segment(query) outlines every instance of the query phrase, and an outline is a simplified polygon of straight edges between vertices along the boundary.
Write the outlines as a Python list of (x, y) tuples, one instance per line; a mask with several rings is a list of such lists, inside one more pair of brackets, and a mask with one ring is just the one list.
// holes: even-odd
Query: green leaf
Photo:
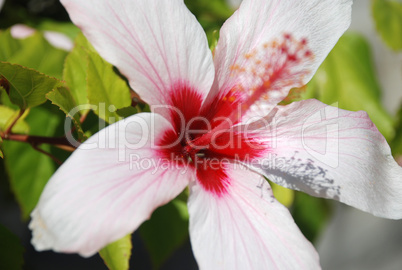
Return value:
[(383, 0), (372, 0), (372, 10), (377, 30), (380, 34), (382, 38), (391, 49), (395, 50), (402, 50), (402, 2)]
[(272, 189), (274, 195), (277, 200), (282, 204), (288, 208), (291, 207), (294, 201), (294, 196), (295, 191), (281, 186), (276, 184), (272, 182), (269, 182), (270, 185)]
[(208, 0), (185, 0), (186, 5), (192, 12), (192, 13), (196, 15), (198, 19), (202, 19), (210, 21), (215, 21), (216, 24), (218, 20), (219, 21), (224, 21), (231, 16), (234, 11), (229, 7), (226, 0), (216, 0), (212, 1)]
[(145, 222), (140, 228), (140, 234), (149, 252), (154, 268), (158, 269), (172, 254), (176, 250), (183, 244), (188, 237), (188, 220), (189, 218), (187, 210), (187, 206), (185, 202), (178, 199), (176, 199), (166, 205), (159, 208), (153, 213), (151, 219)]
[(131, 236), (130, 234), (108, 245), (102, 249), (99, 253), (102, 258), (107, 266), (111, 270), (129, 270), (129, 262), (131, 254), (132, 245), (131, 240)]
[(79, 113), (74, 110), (77, 106), (73, 97), (69, 89), (65, 87), (60, 87), (56, 89), (55, 89), (47, 94), (46, 96), (52, 103), (53, 104), (59, 107), (67, 116), (68, 117), (72, 119), (80, 137), (81, 138), (85, 137), (84, 133), (81, 126), (80, 120)]
[(37, 70), (52, 77), (61, 78), (64, 60), (68, 52), (56, 48), (49, 44), (47, 40), (43, 37), (42, 33), (38, 32), (27, 38), (23, 39), (13, 39), (9, 30), (2, 32), (0, 32), (0, 50), (0, 61), (3, 61), (17, 64)]
[(324, 199), (313, 197), (304, 193), (295, 191), (295, 201), (291, 210), (293, 218), (300, 229), (303, 233), (306, 238), (313, 242), (317, 237), (325, 226), (327, 221), (330, 216), (331, 212), (326, 200)]
[[(16, 111), (8, 107), (1, 105), (0, 106), (0, 131), (5, 131), (15, 119), (19, 115), (19, 111)], [(25, 134), (29, 133), (29, 128), (28, 124), (23, 120), (26, 115), (26, 114), (22, 117), (21, 117), (13, 127), (11, 131), (14, 133)]]
[(14, 193), (22, 211), (22, 217), (24, 220), (28, 220), (30, 214), (36, 205), (46, 183), (55, 171), (55, 166), (52, 160), (43, 154), (36, 151), (28, 144), (8, 141), (3, 141), (3, 149), (10, 183), (13, 193)]
[[(66, 83), (69, 88), (74, 99), (77, 105), (81, 105), (88, 104), (87, 83), (87, 78), (88, 54), (87, 52), (90, 45), (82, 34), (77, 36), (75, 42), (75, 46), (65, 59), (63, 74), (63, 79)], [(85, 115), (88, 111), (83, 112)]]
[(126, 107), (119, 109), (116, 110), (116, 113), (120, 116), (124, 118), (126, 118), (137, 113), (138, 113), (139, 110), (137, 108), (130, 106), (128, 107)]
[[(79, 34), (75, 41), (75, 46), (66, 59), (63, 77), (77, 105), (91, 104), (93, 109), (98, 116), (109, 123), (114, 122), (120, 119), (121, 114), (127, 115), (133, 113), (133, 109), (129, 109), (131, 103), (130, 90), (127, 84), (119, 75), (110, 64), (103, 60), (97, 53), (92, 46), (82, 34)], [(89, 110), (82, 110), (81, 113), (86, 114)]]
[(131, 103), (130, 90), (125, 81), (114, 72), (113, 66), (105, 61), (97, 54), (93, 52), (88, 52), (88, 63), (87, 86), (89, 103), (98, 107), (94, 110), (97, 115), (109, 123), (117, 122), (120, 118), (115, 110), (130, 106)]
[(58, 49), (49, 44), (47, 40), (43, 36), (41, 33), (37, 32), (34, 35), (23, 40), (21, 40), (22, 48), (18, 52), (18, 53), (11, 58), (7, 60), (7, 62), (16, 63), (20, 65), (28, 67), (39, 71), (50, 76), (55, 77), (60, 79), (62, 72), (64, 60), (67, 54), (65, 50)]
[(12, 57), (18, 53), (22, 46), (20, 41), (16, 39), (12, 38), (9, 28), (8, 30), (1, 32), (0, 33), (0, 45), (1, 43), (0, 50), (0, 61), (7, 61)]
[(213, 0), (215, 1), (207, 0), (185, 0), (185, 4), (196, 17), (199, 22), (204, 29), (206, 33), (208, 39), (208, 43), (211, 49), (211, 50), (215, 48), (217, 39), (219, 35), (219, 30), (224, 22), (232, 15), (234, 11), (229, 6), (226, 0)]
[(37, 106), (43, 104), (46, 100), (46, 94), (61, 83), (57, 79), (49, 77), (34, 70), (26, 68), (21, 66), (4, 62), (0, 62), (0, 75), (7, 79), (10, 85), (9, 96), (11, 101), (22, 109), (25, 109)]
[(2, 146), (3, 140), (0, 136), (0, 158), (2, 158), (3, 160), (4, 156), (3, 152), (1, 148)]
[[(11, 188), (21, 208), (23, 219), (28, 219), (30, 213), (36, 205), (42, 191), (49, 178), (54, 174), (56, 166), (51, 158), (33, 149), (29, 144), (20, 142), (10, 141), (3, 141), (4, 158), (6, 170), (8, 175)], [(30, 134), (35, 135), (52, 136), (56, 133), (57, 126), (63, 122), (59, 115), (49, 113), (49, 111), (41, 107), (37, 107), (32, 109), (25, 121), (30, 125)], [(50, 151), (50, 146), (43, 144), (42, 149), (46, 151)]]
[(352, 111), (363, 110), (367, 112), (382, 134), (389, 140), (394, 136), (393, 122), (391, 117), (381, 105), (381, 90), (376, 79), (370, 49), (368, 44), (362, 36), (351, 33), (346, 33), (331, 52), (318, 70), (316, 74), (308, 85), (307, 91), (302, 97), (302, 99), (311, 98), (316, 98), (327, 104), (332, 104), (338, 102), (339, 108)]
[(391, 145), (392, 152), (394, 156), (401, 156), (402, 154), (402, 106), (401, 106), (398, 113), (398, 121), (396, 127), (396, 134), (393, 140), (390, 145)]
[(8, 81), (4, 78), (0, 76), (0, 104), (4, 105), (15, 110), (19, 110), (19, 107), (11, 102), (10, 99), (8, 92), (9, 93), (10, 86)]
[(39, 30), (46, 31), (53, 31), (65, 34), (73, 40), (80, 33), (80, 29), (72, 23), (70, 22), (63, 22), (45, 19), (43, 17), (40, 22), (35, 28)]
[(23, 258), (24, 249), (18, 237), (8, 230), (7, 228), (0, 224), (0, 269), (15, 270), (21, 270), (24, 261)]
[(213, 52), (214, 52), (216, 46), (217, 46), (219, 38), (219, 31), (217, 30), (213, 30), (209, 33), (207, 33), (207, 36), (210, 50)]

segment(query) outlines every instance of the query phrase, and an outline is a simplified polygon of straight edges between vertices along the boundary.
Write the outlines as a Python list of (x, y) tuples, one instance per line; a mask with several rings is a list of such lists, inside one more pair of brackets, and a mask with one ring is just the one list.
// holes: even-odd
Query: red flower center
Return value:
[[(177, 84), (171, 95), (171, 108), (169, 112), (175, 130), (168, 131), (164, 134), (158, 144), (162, 149), (160, 152), (162, 157), (170, 160), (180, 166), (188, 166), (196, 169), (198, 182), (206, 189), (218, 195), (225, 194), (230, 181), (226, 173), (226, 167), (229, 162), (244, 162), (257, 157), (267, 150), (267, 146), (258, 141), (254, 133), (241, 130), (241, 126), (235, 126), (239, 121), (227, 124), (228, 128), (217, 129), (239, 105), (242, 97), (233, 95), (232, 91), (209, 104), (202, 107), (202, 98), (196, 91), (183, 84)], [(199, 140), (208, 134), (207, 139)]]
[(313, 57), (311, 53), (306, 46), (306, 40), (297, 41), (291, 35), (285, 34), (281, 40), (264, 45), (261, 51), (254, 51), (244, 56), (241, 66), (236, 64), (232, 68), (232, 72), (241, 77), (240, 84), (231, 89), (224, 91), (209, 103), (202, 104), (203, 100), (196, 90), (187, 84), (182, 82), (177, 83), (170, 92), (170, 102), (168, 112), (174, 127), (174, 131), (166, 132), (158, 144), (162, 147), (161, 153), (162, 157), (170, 159), (181, 166), (190, 166), (196, 169), (198, 181), (205, 189), (219, 195), (224, 194), (230, 184), (226, 166), (229, 162), (235, 164), (251, 161), (269, 151), (269, 146), (267, 142), (262, 142), (255, 131), (245, 130), (245, 126), (240, 124), (242, 114), (246, 113), (252, 105), (256, 104), (262, 100), (270, 98), (270, 93), (275, 91), (279, 92), (283, 89), (288, 89), (293, 86), (302, 84), (303, 76), (307, 74), (306, 70), (300, 69), (300, 65), (303, 61), (307, 61)]

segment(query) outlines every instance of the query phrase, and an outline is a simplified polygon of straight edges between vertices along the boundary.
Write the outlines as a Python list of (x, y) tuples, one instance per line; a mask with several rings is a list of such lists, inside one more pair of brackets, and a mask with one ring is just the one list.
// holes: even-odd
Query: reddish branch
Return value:
[(0, 133), (2, 139), (7, 140), (23, 142), (28, 143), (36, 150), (46, 155), (51, 158), (61, 166), (62, 162), (51, 154), (38, 147), (43, 144), (49, 144), (59, 148), (66, 151), (73, 152), (76, 148), (72, 146), (69, 142), (66, 137), (50, 137), (38, 136), (19, 134), (8, 133), (10, 134)]
[(40, 148), (38, 148), (40, 147), (36, 145), (32, 145), (33, 148), (39, 152), (42, 153), (51, 158), (59, 165), (63, 164), (62, 163), (62, 161), (61, 161), (51, 154), (47, 152)]
[[(7, 140), (23, 142), (28, 143), (36, 150), (48, 156), (53, 159), (56, 163), (61, 164), (61, 161), (49, 153), (38, 147), (43, 144), (49, 144), (66, 151), (73, 152), (76, 148), (68, 141), (66, 137), (49, 137), (28, 135), (20, 134), (16, 134), (12, 133), (12, 129), (20, 118), (21, 118), (25, 111), (24, 109), (21, 109), (17, 117), (13, 121), (9, 127), (7, 128), (5, 132), (0, 132), (0, 136), (3, 140)], [(135, 106), (139, 103), (146, 103), (133, 91), (131, 91), (132, 105)], [(87, 114), (81, 115), (80, 122), (82, 123), (85, 121)], [(71, 131), (72, 132), (76, 129), (73, 127)]]
[(7, 136), (7, 134), (10, 134), (12, 129), (19, 119), (21, 118), (25, 111), (25, 109), (21, 109), (18, 115), (13, 121), (10, 125), (6, 130), (5, 132), (5, 136)]
[(28, 144), (39, 146), (37, 145), (46, 144), (50, 144), (65, 150), (72, 151), (76, 150), (75, 149), (69, 142), (66, 137), (52, 137), (36, 136), (30, 135), (16, 134), (10, 133), (12, 134), (1, 134), (1, 137), (5, 140), (9, 140), (23, 142), (30, 143)]
[(54, 161), (60, 165), (62, 162), (51, 154), (38, 147), (43, 144), (49, 144), (64, 150), (67, 151), (73, 152), (76, 148), (68, 141), (66, 137), (49, 137), (39, 136), (20, 134), (16, 134), (12, 133), (12, 129), (20, 118), (21, 118), (25, 111), (24, 109), (21, 109), (18, 115), (6, 130), (5, 132), (0, 132), (0, 136), (3, 140), (7, 140), (23, 142), (28, 143), (36, 150), (48, 156), (54, 160)]
[(135, 92), (134, 91), (130, 91), (131, 98), (132, 102), (131, 106), (134, 107), (138, 104), (146, 104), (146, 102), (141, 99), (139, 95)]

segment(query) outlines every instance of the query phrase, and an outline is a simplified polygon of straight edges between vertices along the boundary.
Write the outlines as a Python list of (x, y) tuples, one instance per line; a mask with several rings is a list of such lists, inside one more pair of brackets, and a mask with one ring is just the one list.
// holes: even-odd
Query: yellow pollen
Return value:
[(263, 86), (267, 89), (271, 86), (271, 84), (270, 80), (265, 81), (263, 82)]

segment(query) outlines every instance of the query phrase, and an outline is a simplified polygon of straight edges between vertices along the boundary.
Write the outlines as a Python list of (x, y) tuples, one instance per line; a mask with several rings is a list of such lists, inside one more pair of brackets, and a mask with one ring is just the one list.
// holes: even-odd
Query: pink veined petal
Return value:
[(209, 49), (206, 36), (196, 19), (189, 11), (182, 0), (122, 0), (118, 1), (96, 0), (61, 0), (74, 23), (81, 28), (83, 32), (101, 56), (114, 65), (128, 78), (131, 87), (150, 105), (170, 104), (171, 91), (175, 91), (175, 84), (186, 85), (197, 90), (202, 97), (206, 96), (212, 84), (214, 77), (214, 67), (212, 61), (212, 55)]
[(269, 184), (259, 175), (238, 164), (231, 164), (226, 170), (230, 184), (226, 193), (219, 196), (205, 189), (196, 181), (190, 185), (190, 195), (188, 204), (190, 217), (190, 235), (193, 251), (200, 269), (227, 269), (231, 270), (258, 269), (319, 269), (319, 258), (313, 246), (302, 234), (294, 222), (288, 210), (274, 198)]
[(144, 113), (127, 118), (102, 130), (82, 144), (51, 178), (45, 188), (36, 207), (31, 215), (32, 220), (29, 226), (33, 233), (32, 243), (38, 251), (50, 249), (58, 252), (77, 253), (83, 256), (91, 256), (106, 245), (132, 232), (144, 221), (149, 218), (154, 209), (166, 203), (175, 197), (185, 188), (192, 176), (190, 171), (182, 170), (170, 165), (168, 161), (159, 159), (157, 151), (152, 144), (154, 139), (173, 127), (163, 117), (157, 114)]
[[(213, 98), (219, 92), (225, 92), (238, 85), (245, 89), (253, 88), (250, 84), (255, 82), (253, 72), (238, 72), (239, 68), (249, 69), (251, 61), (245, 56), (257, 51), (257, 55), (261, 52), (272, 50), (270, 43), (281, 38), (288, 33), (296, 40), (306, 39), (308, 49), (312, 52), (313, 58), (307, 58), (298, 63), (291, 76), (284, 76), (285, 80), (295, 80), (296, 85), (287, 85), (268, 93), (269, 99), (264, 102), (272, 106), (264, 106), (265, 116), (273, 106), (286, 97), (291, 87), (299, 87), (307, 83), (339, 38), (349, 26), (351, 18), (351, 8), (352, 0), (256, 0), (243, 0), (239, 8), (225, 23), (221, 29), (218, 43), (216, 47), (214, 61), (216, 72), (216, 81), (208, 99)], [(257, 64), (255, 69), (266, 68)], [(295, 75), (304, 72), (303, 76)], [(264, 59), (255, 59), (260, 60), (264, 63)]]
[(369, 118), (366, 112), (350, 112), (326, 105), (316, 100), (299, 101), (286, 106), (278, 106), (276, 114), (267, 119), (270, 123), (261, 134), (271, 147), (271, 152), (264, 157), (258, 164), (252, 164), (251, 166), (274, 182), (286, 187), (303, 191), (314, 196), (335, 199), (380, 217), (398, 219), (402, 218), (402, 169), (392, 157), (390, 148), (384, 138)]

